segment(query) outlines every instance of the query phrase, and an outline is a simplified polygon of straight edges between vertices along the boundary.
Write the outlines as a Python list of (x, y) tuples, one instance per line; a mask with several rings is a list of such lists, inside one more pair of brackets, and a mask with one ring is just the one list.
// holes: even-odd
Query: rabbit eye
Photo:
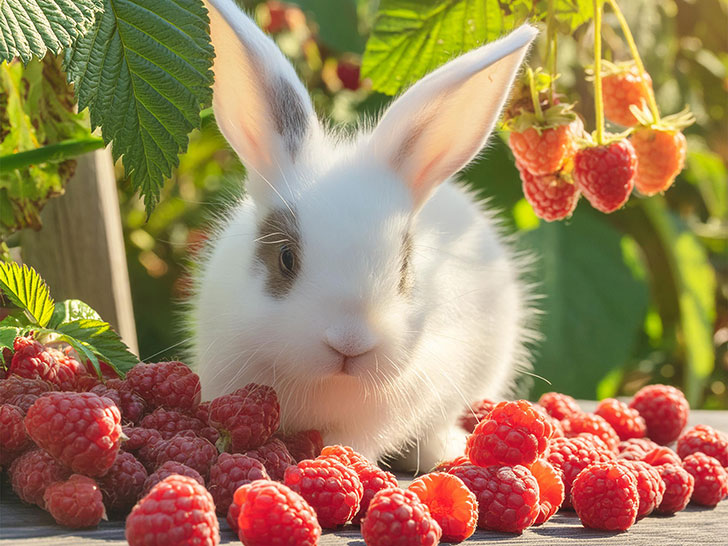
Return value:
[(289, 245), (283, 245), (280, 249), (279, 258), (279, 262), (280, 268), (283, 273), (289, 274), (293, 274), (296, 263), (294, 252), (292, 250)]

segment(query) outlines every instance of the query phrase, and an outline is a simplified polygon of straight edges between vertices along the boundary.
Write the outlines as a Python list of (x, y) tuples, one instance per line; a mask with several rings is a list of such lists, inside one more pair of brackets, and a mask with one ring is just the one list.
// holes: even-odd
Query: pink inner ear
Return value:
[(446, 149), (441, 149), (443, 150), (437, 153), (423, 166), (418, 169), (417, 174), (413, 179), (410, 187), (416, 202), (420, 202), (424, 200), (428, 192), (432, 189), (431, 176), (433, 175), (432, 170), (436, 168), (440, 162), (446, 155)]

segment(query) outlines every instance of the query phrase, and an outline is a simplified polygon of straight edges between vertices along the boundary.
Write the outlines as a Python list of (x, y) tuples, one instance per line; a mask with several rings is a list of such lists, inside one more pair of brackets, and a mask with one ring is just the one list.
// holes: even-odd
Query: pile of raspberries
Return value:
[[(348, 523), (359, 526), (366, 545), (428, 545), (466, 540), (476, 528), (515, 533), (545, 522), (560, 508), (574, 508), (585, 527), (623, 531), (651, 512), (675, 513), (690, 502), (713, 507), (728, 494), (728, 436), (701, 424), (682, 434), (690, 407), (679, 390), (663, 385), (647, 386), (637, 393), (629, 406), (612, 398), (602, 401), (594, 414), (582, 412), (573, 398), (557, 393), (544, 394), (537, 405), (524, 400), (500, 402), (480, 401), (459, 422), (470, 433), (464, 455), (440, 465), (402, 489), (394, 476), (346, 445), (323, 446), (320, 432), (312, 430), (282, 435), (278, 399), (272, 387), (254, 384), (201, 404), (199, 377), (180, 361), (138, 364), (122, 380), (106, 369), (109, 377), (97, 378), (67, 350), (44, 346), (30, 336), (15, 339), (14, 351), (7, 351), (0, 384), (0, 463), (20, 500), (46, 509), (60, 525), (73, 528), (94, 527), (109, 514), (126, 519), (126, 537), (130, 545), (218, 544), (221, 517), (246, 546), (317, 545), (323, 529), (336, 529)], [(677, 440), (676, 451), (663, 446)]]

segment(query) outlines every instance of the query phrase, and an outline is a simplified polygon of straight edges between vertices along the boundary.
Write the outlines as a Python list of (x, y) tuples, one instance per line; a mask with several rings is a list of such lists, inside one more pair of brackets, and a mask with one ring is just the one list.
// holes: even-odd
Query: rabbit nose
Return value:
[(346, 357), (352, 358), (358, 356), (368, 353), (376, 347), (377, 340), (374, 334), (369, 331), (355, 331), (334, 327), (330, 327), (325, 331), (324, 342), (332, 349)]

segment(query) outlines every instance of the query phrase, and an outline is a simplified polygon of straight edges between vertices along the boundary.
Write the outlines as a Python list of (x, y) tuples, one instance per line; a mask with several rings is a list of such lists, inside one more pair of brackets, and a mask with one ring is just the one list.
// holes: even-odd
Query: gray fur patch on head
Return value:
[[(255, 240), (256, 246), (255, 250), (256, 266), (266, 277), (266, 291), (273, 297), (279, 299), (285, 296), (293, 287), (300, 267), (301, 259), (300, 233), (295, 216), (287, 209), (276, 209), (267, 214), (259, 227), (257, 236)], [(290, 270), (285, 270), (281, 264), (281, 254), (284, 249), (292, 252), (294, 267)]]
[(409, 293), (412, 287), (411, 260), (412, 249), (413, 249), (412, 237), (408, 230), (405, 234), (403, 239), (402, 254), (402, 260), (400, 268), (400, 276), (399, 285), (398, 285), (400, 293), (404, 295)]
[(308, 116), (299, 96), (291, 84), (286, 80), (279, 77), (274, 80), (269, 87), (270, 113), (277, 131), (281, 136), (289, 153), (294, 158), (300, 149), (308, 129)]

